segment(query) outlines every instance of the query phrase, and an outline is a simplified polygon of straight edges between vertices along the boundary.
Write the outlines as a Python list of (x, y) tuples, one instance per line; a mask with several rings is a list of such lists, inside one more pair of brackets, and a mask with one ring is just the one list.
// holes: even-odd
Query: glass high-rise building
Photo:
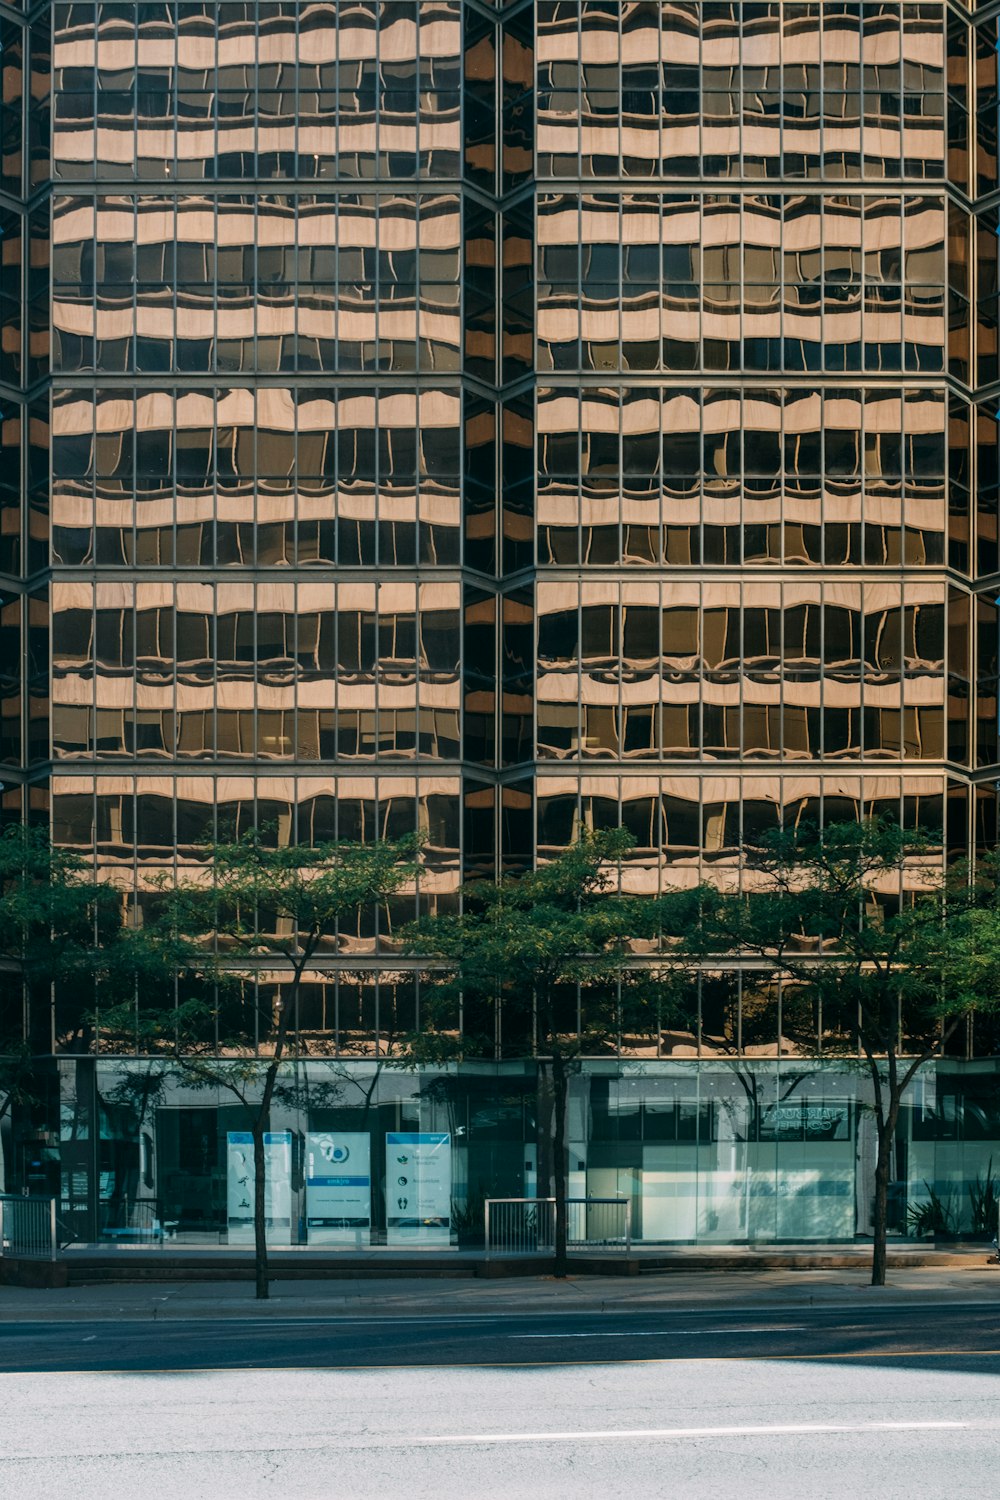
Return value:
[[(54, 836), (139, 893), (214, 835), (260, 825), (282, 841), (427, 834), (425, 910), (452, 906), (463, 880), (522, 866), (569, 843), (581, 828), (625, 824), (637, 840), (623, 877), (636, 891), (729, 876), (764, 828), (886, 812), (940, 834), (941, 860), (996, 841), (998, 620), (997, 21), (940, 0), (542, 0), (496, 10), (475, 0), (181, 0), (13, 5), (0, 0), (3, 127), (0, 193), (0, 748), (4, 816), (50, 821)], [(572, 1189), (631, 1196), (640, 1240), (846, 1239), (869, 1228), (874, 1146), (857, 1073), (708, 975), (696, 1024), (585, 1063), (572, 1085)], [(454, 1237), (484, 1196), (534, 1195), (549, 1179), (551, 1106), (545, 1067), (498, 1031), (495, 1056), (405, 1073), (385, 1066), (395, 1036), (420, 1024), (419, 985), (388, 931), (370, 923), (345, 943), (338, 976), (317, 976), (298, 1024), (332, 1056), (302, 1065), (340, 1081), (337, 1106), (274, 1112), (290, 1141), (288, 1235), (308, 1241), (307, 1142), (324, 1131), (369, 1134), (374, 1235), (386, 1229), (382, 1160), (387, 1132), (439, 1132), (451, 1142)], [(7, 1184), (59, 1192), (64, 1217), (87, 1242), (160, 1228), (199, 1242), (228, 1237), (232, 1104), (170, 1084), (147, 1113), (119, 1085), (136, 1062), (101, 1054), (73, 995), (22, 1014), (50, 1082), (47, 1104), (1, 1122)], [(917, 1089), (899, 1131), (897, 1228), (926, 1180), (966, 1205), (966, 1185), (1000, 1149), (999, 1038), (974, 1021)]]

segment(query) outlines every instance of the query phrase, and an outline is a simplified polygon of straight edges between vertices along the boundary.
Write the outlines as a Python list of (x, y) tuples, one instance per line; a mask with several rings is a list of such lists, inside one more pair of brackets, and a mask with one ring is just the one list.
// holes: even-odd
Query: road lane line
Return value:
[(757, 1364), (849, 1361), (854, 1362), (965, 1357), (970, 1358), (1000, 1358), (1000, 1348), (980, 1349), (951, 1348), (942, 1350), (926, 1349), (904, 1350), (867, 1350), (818, 1354), (810, 1353), (709, 1356), (697, 1355), (659, 1356), (614, 1360), (603, 1358), (462, 1361), (452, 1360), (397, 1362), (339, 1363), (279, 1365), (263, 1361), (224, 1365), (189, 1365), (149, 1367), (90, 1365), (79, 1367), (0, 1368), (0, 1379), (46, 1378), (52, 1376), (185, 1376), (211, 1374), (337, 1373), (367, 1371), (416, 1371), (470, 1369), (493, 1370), (507, 1369), (594, 1368), (610, 1369), (622, 1366), (658, 1365)]
[(617, 1331), (596, 1330), (583, 1332), (561, 1333), (532, 1333), (504, 1335), (505, 1340), (536, 1339), (553, 1340), (575, 1338), (591, 1339), (690, 1336), (703, 1336), (733, 1334), (767, 1334), (790, 1331), (808, 1331), (807, 1325), (774, 1325), (766, 1327), (747, 1327), (739, 1326), (726, 1328)]
[[(266, 1327), (299, 1324), (311, 1327), (335, 1325), (424, 1324), (495, 1322), (507, 1323), (513, 1319), (546, 1322), (561, 1318), (608, 1320), (631, 1317), (680, 1315), (708, 1318), (726, 1310), (732, 1316), (760, 1316), (762, 1308), (705, 1306), (680, 1308), (660, 1302), (625, 1308), (577, 1309), (558, 1306), (552, 1309), (506, 1309), (496, 1312), (461, 1312), (444, 1315), (398, 1315), (390, 1311), (365, 1314), (326, 1312), (314, 1315), (260, 1314), (249, 1298), (245, 1310), (207, 1317), (197, 1313), (170, 1312), (167, 1317), (158, 1312), (142, 1316), (130, 1316), (65, 1313), (9, 1317), (0, 1326), (0, 1335), (11, 1334), (27, 1326), (33, 1329), (68, 1328), (83, 1324), (165, 1328), (194, 1324), (204, 1327), (253, 1322)], [(895, 1303), (857, 1305), (781, 1303), (765, 1309), (786, 1315), (790, 1312), (822, 1322), (846, 1312), (856, 1316), (860, 1309), (871, 1315), (865, 1327), (911, 1317), (952, 1322), (955, 1310), (998, 1313), (1000, 1304), (962, 1301), (913, 1304)], [(0, 1297), (0, 1319), (11, 1311)], [(999, 1276), (990, 1290), (1000, 1290)], [(283, 1300), (274, 1296), (272, 1306)]]
[(412, 1440), (419, 1445), (477, 1445), (501, 1443), (588, 1442), (593, 1441), (748, 1436), (784, 1436), (925, 1431), (952, 1431), (967, 1430), (974, 1426), (993, 1426), (997, 1424), (977, 1424), (961, 1421), (900, 1421), (869, 1423), (833, 1423), (698, 1427), (626, 1430), (594, 1430), (571, 1432), (500, 1433), (486, 1434), (417, 1436)]

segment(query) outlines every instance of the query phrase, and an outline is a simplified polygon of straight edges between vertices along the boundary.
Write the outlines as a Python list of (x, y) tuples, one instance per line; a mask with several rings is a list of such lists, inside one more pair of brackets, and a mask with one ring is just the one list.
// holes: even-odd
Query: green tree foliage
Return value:
[[(409, 950), (436, 961), (422, 980), (421, 1033), (411, 1041), (411, 1057), (421, 1061), (465, 1054), (493, 1056), (500, 1012), (505, 1039), (550, 1061), (552, 1081), (556, 1276), (566, 1275), (566, 1109), (569, 1074), (580, 1055), (616, 1049), (623, 1034), (652, 1035), (661, 1021), (662, 990), (646, 973), (627, 964), (634, 942), (651, 920), (636, 899), (618, 894), (618, 862), (633, 842), (628, 832), (620, 829), (587, 835), (543, 866), (498, 883), (476, 882), (465, 888), (462, 912), (419, 922), (408, 933)], [(582, 1025), (577, 1025), (577, 986), (581, 992)], [(456, 1022), (461, 1008), (461, 1034)]]
[[(107, 1043), (144, 1054), (168, 1055), (190, 1086), (228, 1089), (246, 1113), (254, 1144), (256, 1297), (268, 1297), (264, 1138), (281, 1071), (295, 1033), (299, 996), (307, 975), (330, 971), (339, 929), (375, 907), (382, 907), (407, 882), (416, 878), (416, 839), (364, 844), (324, 843), (314, 846), (272, 847), (256, 830), (235, 841), (203, 849), (204, 870), (195, 879), (160, 878), (144, 924), (129, 934), (128, 941), (137, 980), (135, 998), (101, 1010), (95, 1022)], [(253, 982), (261, 970), (282, 976), (279, 1000)]]
[[(95, 883), (92, 868), (72, 852), (53, 847), (45, 830), (17, 825), (6, 829), (0, 839), (0, 966), (4, 971), (6, 999), (0, 1011), (0, 1117), (19, 1105), (30, 1105), (39, 1097), (33, 1055), (51, 1051), (50, 1017), (53, 987), (70, 998), (81, 1019), (90, 1006), (96, 986), (117, 995), (128, 982), (126, 975), (129, 962), (123, 942), (123, 903), (121, 893), (109, 884)], [(35, 1018), (30, 1028), (25, 1027), (25, 1015)]]
[(811, 827), (769, 833), (747, 856), (739, 892), (701, 888), (699, 920), (685, 932), (673, 925), (674, 949), (699, 954), (703, 961), (748, 965), (772, 993), (781, 994), (783, 1036), (823, 1037), (824, 1053), (861, 1058), (870, 1078), (877, 1131), (872, 1282), (885, 1284), (889, 1183), (894, 1139), (904, 1094), (922, 1065), (940, 1053), (971, 1008), (995, 1006), (1000, 995), (1000, 923), (993, 880), (971, 882), (964, 868), (942, 879), (939, 850), (919, 831), (907, 831), (885, 819), (833, 825), (821, 832)]

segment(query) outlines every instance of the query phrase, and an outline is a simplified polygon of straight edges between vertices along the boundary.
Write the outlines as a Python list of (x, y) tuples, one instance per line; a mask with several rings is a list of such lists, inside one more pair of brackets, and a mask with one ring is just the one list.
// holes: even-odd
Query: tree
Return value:
[(874, 1191), (872, 1285), (885, 1284), (889, 1181), (895, 1134), (905, 1094), (922, 1065), (943, 1051), (960, 1022), (976, 1004), (993, 1003), (1000, 971), (1000, 938), (994, 959), (988, 956), (975, 913), (996, 899), (960, 870), (946, 883), (940, 876), (940, 853), (923, 833), (905, 830), (884, 818), (767, 833), (745, 860), (743, 889), (729, 893), (702, 887), (700, 921), (680, 942), (703, 957), (750, 965), (766, 983), (780, 985), (786, 1010), (805, 1009), (827, 1053), (861, 1057), (871, 1082), (877, 1137)]
[[(96, 1021), (102, 1032), (144, 1052), (169, 1056), (189, 1085), (227, 1089), (245, 1109), (253, 1142), (256, 1298), (268, 1298), (265, 1132), (295, 1028), (301, 989), (309, 973), (325, 972), (323, 958), (334, 948), (341, 925), (384, 903), (417, 873), (415, 839), (365, 844), (324, 843), (313, 846), (272, 847), (254, 830), (236, 841), (205, 848), (203, 878), (158, 880), (146, 922), (129, 936), (138, 983), (136, 1000), (102, 1011)], [(274, 1001), (254, 981), (261, 970), (280, 975), (283, 985)], [(176, 1002), (171, 992), (176, 979), (179, 991)]]
[[(564, 1278), (567, 1270), (567, 1200), (566, 1121), (569, 1073), (581, 1055), (617, 1045), (623, 1029), (651, 1033), (658, 1021), (652, 990), (627, 963), (630, 941), (642, 927), (636, 899), (617, 894), (617, 863), (633, 841), (623, 829), (587, 834), (544, 866), (499, 882), (474, 882), (464, 889), (462, 912), (418, 923), (407, 933), (410, 950), (438, 962), (424, 974), (420, 1034), (411, 1041), (411, 1056), (416, 1060), (436, 1060), (460, 1054), (494, 1055), (498, 1011), (503, 1017), (504, 1035), (517, 1037), (550, 1062), (553, 1094), (553, 1182), (555, 1205), (555, 1275)], [(583, 1023), (577, 1026), (576, 987), (583, 991)], [(462, 1029), (455, 1023), (461, 1005)]]
[(18, 1107), (31, 1107), (40, 1096), (34, 1053), (50, 1051), (50, 1016), (54, 988), (91, 994), (98, 983), (110, 991), (121, 981), (125, 963), (122, 898), (112, 885), (94, 882), (92, 867), (74, 853), (53, 846), (45, 829), (11, 824), (0, 837), (0, 965), (6, 996), (0, 1007), (0, 1119)]

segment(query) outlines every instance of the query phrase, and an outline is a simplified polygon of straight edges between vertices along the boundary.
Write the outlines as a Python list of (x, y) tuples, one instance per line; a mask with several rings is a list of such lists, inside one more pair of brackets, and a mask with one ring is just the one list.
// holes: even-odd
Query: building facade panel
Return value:
[[(591, 829), (624, 825), (634, 836), (620, 878), (636, 894), (746, 878), (747, 854), (767, 829), (884, 815), (932, 834), (934, 868), (997, 842), (998, 526), (997, 24), (940, 2), (538, 0), (494, 9), (479, 0), (254, 0), (126, 6), (90, 0), (19, 9), (0, 3), (0, 811), (44, 823), (142, 911), (160, 874), (198, 868), (205, 842), (256, 828), (279, 844), (424, 833), (421, 877), (390, 906), (337, 933), (298, 998), (293, 1045), (312, 1094), (271, 1118), (293, 1141), (288, 1236), (310, 1243), (305, 1141), (319, 1131), (367, 1132), (374, 1166), (370, 1234), (386, 1237), (385, 1132), (442, 1130), (452, 1139), (452, 1244), (481, 1222), (482, 1198), (544, 1192), (551, 1176), (552, 1080), (530, 1037), (500, 1014), (485, 1052), (439, 1068), (393, 1069), (402, 1036), (421, 1028), (422, 985), (397, 933), (414, 914), (454, 911), (465, 879), (529, 868)], [(735, 970), (703, 975), (695, 1015), (585, 1058), (571, 1086), (571, 1191), (631, 1198), (639, 1240), (849, 1239), (870, 1229), (872, 1102), (819, 1016)], [(99, 995), (31, 997), (9, 984), (0, 992), (0, 1039), (26, 1035), (47, 1081), (37, 1111), (0, 1122), (4, 1182), (56, 1193), (79, 1238), (227, 1239), (228, 1135), (243, 1127), (226, 1095), (195, 1094), (149, 1059), (102, 1046)], [(894, 1230), (930, 1182), (969, 1225), (969, 1185), (1000, 1149), (993, 1095), (1000, 1038), (976, 1016), (912, 1094), (896, 1142)], [(255, 1013), (278, 1015), (288, 976), (261, 971)], [(567, 1026), (587, 1036), (586, 997), (567, 995)]]

